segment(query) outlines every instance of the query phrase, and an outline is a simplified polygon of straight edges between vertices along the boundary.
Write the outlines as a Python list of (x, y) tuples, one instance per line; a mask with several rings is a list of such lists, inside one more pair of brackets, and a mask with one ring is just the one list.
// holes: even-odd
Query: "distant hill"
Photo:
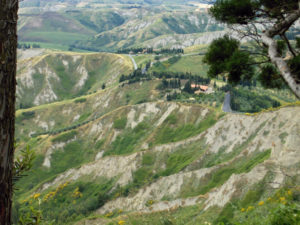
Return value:
[(51, 5), (65, 3), (72, 5), (75, 5), (81, 3), (85, 3), (92, 4), (90, 3), (101, 4), (117, 4), (115, 3), (122, 4), (148, 4), (152, 5), (153, 4), (157, 5), (164, 4), (186, 4), (192, 2), (206, 3), (210, 2), (214, 2), (215, 1), (195, 0), (192, 1), (188, 0), (92, 0), (53, 0), (50, 2), (46, 0), (27, 0), (25, 1), (20, 3), (21, 8), (22, 7), (38, 7), (45, 6), (51, 4)]
[(92, 54), (69, 53), (55, 52), (50, 52), (30, 58), (23, 59), (18, 62), (18, 69), (17, 78), (18, 82), (17, 91), (17, 105), (21, 108), (72, 98), (88, 94), (101, 89), (104, 82), (107, 87), (114, 85), (122, 74), (127, 74), (133, 70), (133, 65), (129, 58), (119, 55), (106, 53)]
[[(156, 43), (160, 43), (160, 47), (166, 47), (168, 46), (168, 43), (164, 43), (161, 39), (172, 39), (173, 37), (186, 35), (195, 36), (191, 39), (197, 39), (196, 36), (204, 35), (208, 32), (223, 31), (224, 27), (213, 20), (205, 13), (190, 12), (186, 13), (182, 12), (175, 12), (173, 13), (162, 13), (155, 16), (147, 16), (135, 19), (111, 30), (100, 33), (91, 40), (80, 42), (74, 45), (80, 47), (80, 45), (100, 49), (105, 48), (113, 50), (117, 48), (127, 48), (137, 46), (159, 47)], [(174, 47), (174, 45), (188, 47), (183, 44), (189, 41), (189, 36), (186, 37), (169, 47)], [(205, 44), (209, 43), (212, 39), (207, 39)], [(196, 44), (201, 44), (199, 43), (190, 43), (190, 46)], [(151, 39), (156, 41), (151, 43)]]
[(225, 28), (210, 17), (205, 10), (197, 11), (197, 6), (188, 4), (176, 7), (174, 4), (169, 6), (156, 6), (150, 7), (148, 4), (140, 6), (129, 4), (119, 4), (115, 5), (111, 3), (82, 3), (72, 6), (68, 3), (62, 2), (55, 4), (53, 2), (43, 6), (29, 7), (24, 7), (20, 9), (19, 26), (19, 41), (27, 43), (39, 43), (42, 47), (46, 44), (57, 45), (57, 49), (64, 45), (64, 49), (74, 48), (92, 51), (115, 51), (120, 48), (137, 47), (153, 47), (157, 48), (168, 47), (188, 47), (193, 45), (210, 43), (213, 39), (222, 35)]

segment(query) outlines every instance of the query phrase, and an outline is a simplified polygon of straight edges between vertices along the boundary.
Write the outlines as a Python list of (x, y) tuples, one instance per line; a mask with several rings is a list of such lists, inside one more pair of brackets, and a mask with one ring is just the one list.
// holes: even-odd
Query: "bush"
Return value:
[(86, 102), (87, 99), (85, 98), (80, 98), (73, 101), (76, 103), (81, 103)]
[(127, 123), (127, 118), (125, 117), (123, 117), (115, 121), (114, 122), (114, 126), (112, 126), (116, 129), (119, 129), (120, 130), (125, 128)]
[(55, 143), (62, 142), (66, 142), (71, 139), (75, 137), (77, 135), (77, 131), (69, 131), (71, 132), (67, 132), (60, 135), (52, 139), (52, 142)]
[(264, 109), (275, 107), (279, 107), (281, 104), (277, 101), (273, 99), (266, 95), (260, 95), (250, 91), (251, 90), (245, 90), (241, 88), (237, 89), (233, 89), (232, 94), (231, 106), (233, 110), (241, 112), (251, 112), (249, 113), (259, 112)]

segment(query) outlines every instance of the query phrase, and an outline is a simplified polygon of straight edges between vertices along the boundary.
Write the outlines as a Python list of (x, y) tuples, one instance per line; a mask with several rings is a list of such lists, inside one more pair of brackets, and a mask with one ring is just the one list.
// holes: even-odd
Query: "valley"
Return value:
[(174, 3), (150, 3), (139, 5), (122, 3), (116, 4), (103, 2), (95, 5), (87, 1), (83, 1), (74, 5), (70, 2), (66, 1), (60, 5), (52, 3), (56, 7), (51, 8), (51, 3), (47, 3), (44, 7), (31, 5), (28, 0), (26, 7), (22, 7), (20, 13), (19, 31), (20, 37), (19, 41), (22, 43), (36, 44), (43, 47), (65, 50), (101, 51), (114, 52), (122, 48), (139, 47), (168, 48), (183, 48), (195, 45), (204, 44), (208, 44), (214, 39), (223, 35), (224, 25), (219, 24), (210, 17), (205, 8), (201, 9), (196, 6), (182, 2), (178, 8), (172, 8)]
[[(16, 133), (19, 149), (23, 149), (28, 146), (36, 152), (36, 158), (31, 174), (20, 181), (18, 200), (21, 208), (37, 204), (37, 199), (41, 199), (40, 207), (46, 220), (56, 219), (59, 224), (103, 224), (118, 224), (120, 220), (130, 224), (164, 224), (166, 219), (159, 219), (154, 215), (159, 214), (176, 224), (182, 224), (171, 215), (180, 215), (180, 220), (189, 225), (185, 213), (201, 212), (202, 217), (195, 217), (193, 223), (200, 224), (206, 221), (215, 221), (221, 216), (212, 220), (211, 213), (221, 213), (233, 200), (236, 207), (249, 207), (241, 200), (234, 200), (244, 198), (259, 185), (269, 185), (271, 189), (289, 180), (285, 173), (296, 178), (299, 162), (298, 142), (296, 137), (299, 132), (299, 106), (295, 104), (271, 111), (252, 114), (227, 114), (222, 111), (222, 104), (216, 104), (217, 99), (198, 103), (188, 97), (182, 100), (166, 101), (164, 91), (157, 89), (162, 79), (141, 80), (130, 84), (119, 83), (120, 74), (130, 74), (134, 69), (134, 64), (128, 55), (117, 55), (109, 53), (80, 53), (27, 50), (19, 54), (19, 89), (29, 93), (24, 87), (29, 84), (31, 89), (46, 93), (48, 88), (64, 81), (59, 79), (55, 84), (51, 78), (59, 76), (60, 72), (64, 71), (62, 78), (75, 81), (69, 90), (76, 90), (78, 81), (82, 80), (83, 88), (89, 81), (92, 72), (100, 70), (92, 85), (77, 94), (66, 96), (57, 94), (61, 99), (37, 102), (36, 106), (18, 110), (16, 116)], [(138, 67), (142, 67), (154, 56), (148, 55), (132, 56)], [(187, 59), (194, 63), (197, 55), (188, 54), (176, 62), (181, 70)], [(265, 187), (256, 199), (265, 199), (274, 192)], [(81, 75), (87, 70), (85, 79), (79, 76), (76, 81), (74, 71)], [(46, 95), (41, 99), (38, 94), (27, 101), (35, 99), (49, 100)], [(44, 78), (41, 83), (35, 73), (41, 73)], [(26, 100), (27, 95), (20, 95), (22, 103)], [(279, 165), (283, 173), (274, 171)], [(107, 85), (104, 90), (101, 86), (104, 81)], [(28, 64), (33, 72), (26, 71)], [(67, 78), (68, 73), (72, 74), (72, 78)], [(148, 72), (155, 70), (153, 65)]]
[[(228, 26), (215, 21), (207, 12), (213, 3), (199, 0), (139, 0), (135, 1), (119, 0), (66, 0), (60, 1), (28, 0), (21, 3), (18, 28), (19, 36), (17, 75), (15, 126), (16, 158), (23, 156), (24, 152), (31, 151), (35, 157), (30, 170), (16, 181), (13, 202), (13, 222), (18, 225), (23, 217), (35, 218), (38, 214), (41, 219), (40, 224), (113, 225), (209, 225), (249, 224), (275, 225), (279, 218), (298, 220), (300, 196), (300, 101), (286, 85), (279, 89), (264, 88), (257, 74), (250, 80), (242, 80), (233, 85), (229, 82), (228, 73), (210, 77), (209, 68), (204, 59), (212, 41), (224, 36), (228, 31)], [(251, 50), (253, 42), (243, 43), (243, 50)]]

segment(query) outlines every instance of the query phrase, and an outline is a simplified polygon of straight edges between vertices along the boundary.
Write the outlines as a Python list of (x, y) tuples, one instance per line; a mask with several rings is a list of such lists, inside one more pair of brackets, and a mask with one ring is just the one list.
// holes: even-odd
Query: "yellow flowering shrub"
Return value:
[(77, 198), (81, 198), (83, 196), (81, 192), (80, 192), (78, 187), (73, 191), (72, 196), (72, 197)]
[(125, 223), (125, 221), (123, 220), (121, 220), (117, 223), (120, 225), (124, 225)]
[(278, 199), (282, 202), (283, 202), (287, 199), (285, 197), (281, 197)]
[(150, 201), (149, 199), (146, 203), (146, 206), (150, 206), (154, 204), (154, 201), (150, 199)]
[(41, 194), (39, 193), (37, 193), (33, 195), (34, 200), (35, 199), (39, 198)]
[(253, 210), (255, 208), (252, 206), (248, 206), (247, 211), (247, 212)]
[(43, 201), (46, 201), (55, 197), (58, 193), (59, 192), (63, 190), (69, 183), (70, 182), (65, 182), (67, 183), (61, 184), (57, 187), (55, 191), (52, 191), (45, 195), (43, 199)]
[(113, 216), (113, 212), (108, 212), (110, 213), (105, 214), (105, 217), (109, 218)]
[(264, 201), (261, 201), (257, 204), (260, 206), (264, 205)]

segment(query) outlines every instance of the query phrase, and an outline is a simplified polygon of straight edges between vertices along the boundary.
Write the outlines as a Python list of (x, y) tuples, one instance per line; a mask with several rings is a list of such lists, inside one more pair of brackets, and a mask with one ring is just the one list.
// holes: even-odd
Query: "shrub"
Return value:
[(69, 131), (71, 132), (67, 132), (60, 135), (52, 139), (52, 142), (55, 143), (62, 142), (66, 142), (71, 139), (75, 137), (77, 135), (77, 131)]
[(82, 103), (87, 101), (87, 99), (85, 98), (80, 98), (73, 101), (76, 103)]
[(127, 123), (127, 118), (125, 117), (123, 117), (115, 121), (114, 122), (114, 126), (112, 126), (116, 129), (119, 129), (120, 130), (125, 128)]

